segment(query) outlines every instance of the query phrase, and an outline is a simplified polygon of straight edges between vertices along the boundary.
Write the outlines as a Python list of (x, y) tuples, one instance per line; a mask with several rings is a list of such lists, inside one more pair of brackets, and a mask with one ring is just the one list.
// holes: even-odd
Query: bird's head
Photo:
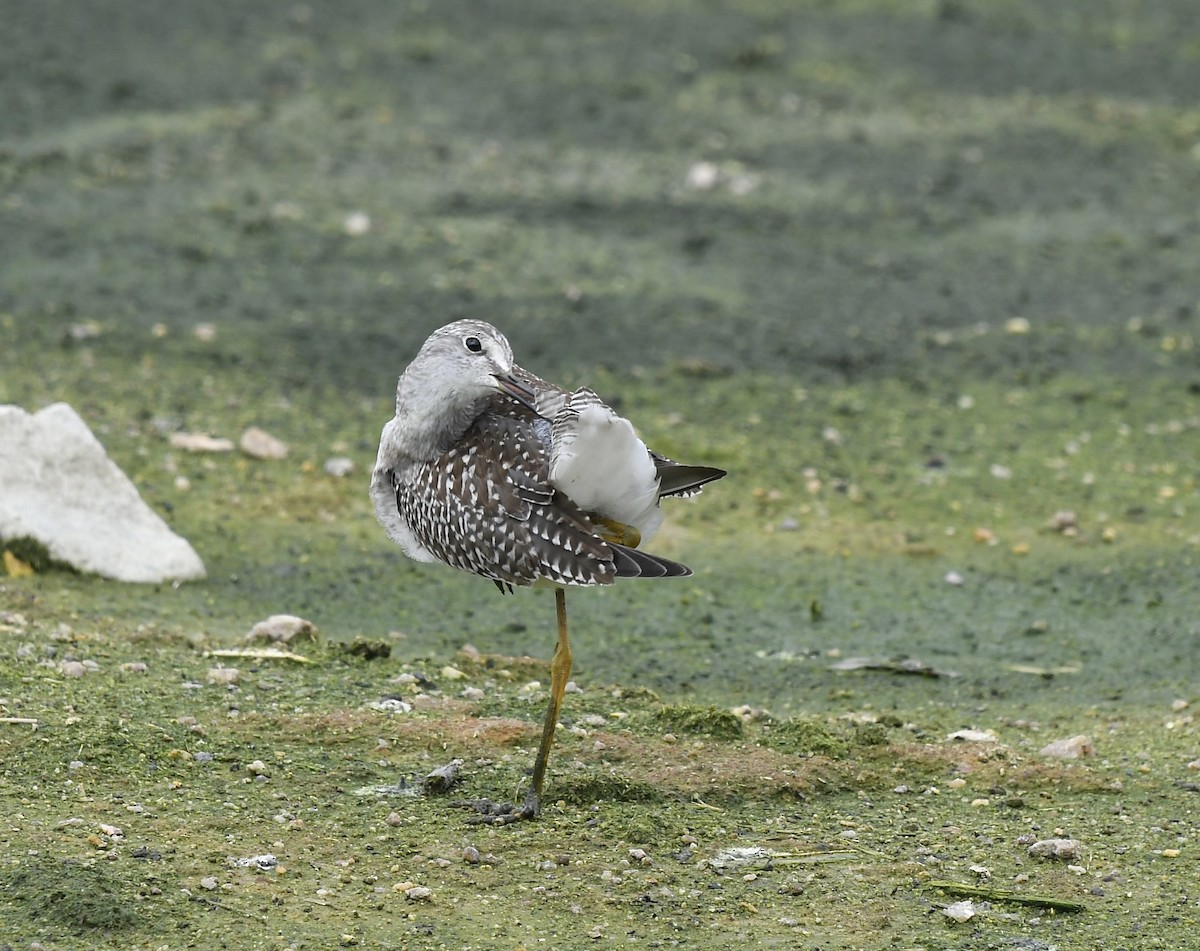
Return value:
[(482, 400), (499, 393), (505, 393), (532, 407), (535, 393), (518, 378), (510, 344), (499, 330), (484, 321), (467, 319), (454, 322), (438, 329), (428, 338), (401, 378), (398, 394), (398, 409), (402, 402), (413, 408), (419, 406), (441, 413), (456, 414), (475, 406)]

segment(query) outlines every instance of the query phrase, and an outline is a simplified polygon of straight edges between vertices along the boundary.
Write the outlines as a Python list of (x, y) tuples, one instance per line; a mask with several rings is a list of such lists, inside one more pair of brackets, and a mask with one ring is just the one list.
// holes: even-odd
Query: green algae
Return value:
[(53, 862), (29, 860), (12, 872), (2, 886), (15, 907), (33, 920), (46, 919), (83, 931), (97, 931), (110, 935), (136, 926), (138, 918), (131, 906), (131, 890), (127, 883), (95, 861), (87, 864), (76, 860)]
[[(1188, 3), (1163, 0), (1129, 9), (1007, 3), (480, 5), (463, 3), (209, 6), (202, 23), (174, 9), (114, 5), (97, 18), (10, 3), (0, 167), (0, 402), (72, 402), (153, 507), (202, 552), (210, 577), (199, 584), (129, 587), (62, 572), (33, 556), (34, 577), (0, 579), (0, 915), (8, 942), (72, 948), (82, 926), (96, 947), (290, 947), (577, 947), (632, 941), (722, 948), (732, 926), (784, 947), (1185, 947), (1196, 930), (1195, 848), (1197, 472), (1195, 109), (1180, 92), (1198, 85)], [(698, 501), (674, 505), (655, 547), (697, 569), (691, 580), (570, 594), (577, 692), (566, 695), (542, 820), (501, 830), (476, 827), (445, 801), (410, 794), (429, 769), (461, 756), (469, 795), (520, 797), (541, 710), (555, 623), (544, 593), (501, 598), (478, 580), (408, 563), (375, 526), (363, 488), (396, 374), (430, 328), (456, 316), (484, 316), (502, 326), (531, 370), (598, 388), (666, 454), (731, 470)], [(328, 643), (381, 646), (314, 649), (312, 670), (241, 659), (235, 684), (209, 683), (203, 648), (227, 646), (265, 616), (284, 611), (314, 620)], [(942, 919), (930, 881), (980, 882), (1087, 908), (1068, 918), (1024, 908), (986, 911), (963, 927)], [(255, 423), (293, 446), (283, 463), (176, 454), (165, 438), (176, 429), (235, 435)], [(1085, 842), (1080, 867), (1032, 861), (1023, 842), (1062, 832)], [(1098, 755), (1065, 764), (1038, 755), (1053, 738), (1090, 735)], [(58, 872), (98, 899), (80, 914), (54, 899)], [(321, 470), (331, 454), (351, 457), (358, 474), (340, 481)], [(717, 185), (692, 189), (688, 170), (711, 161)], [(947, 740), (963, 728), (994, 731), (996, 745)], [(279, 870), (230, 864), (271, 851)], [(99, 669), (66, 678), (61, 661), (92, 661)], [(405, 716), (371, 704), (422, 697)], [(344, 228), (355, 210), (371, 216), (366, 236)], [(406, 882), (431, 888), (430, 901), (407, 897)]]
[(804, 756), (822, 755), (827, 756), (841, 756), (848, 752), (851, 745), (851, 738), (847, 730), (841, 730), (824, 722), (811, 718), (792, 718), (771, 725), (764, 733), (763, 743), (773, 749)]
[(740, 738), (743, 732), (741, 719), (735, 714), (728, 710), (709, 705), (683, 704), (675, 704), (662, 707), (656, 714), (656, 718), (665, 728), (680, 733), (706, 735), (717, 739), (732, 740)]

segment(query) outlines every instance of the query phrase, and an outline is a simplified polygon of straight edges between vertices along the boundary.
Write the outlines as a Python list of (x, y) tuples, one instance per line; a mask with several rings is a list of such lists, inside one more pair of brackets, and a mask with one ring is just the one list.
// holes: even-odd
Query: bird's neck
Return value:
[(484, 409), (490, 395), (467, 399), (450, 387), (430, 386), (427, 382), (405, 375), (399, 380), (396, 402), (396, 422), (403, 436), (402, 443), (413, 458), (422, 461), (433, 458), (459, 442), (465, 432)]

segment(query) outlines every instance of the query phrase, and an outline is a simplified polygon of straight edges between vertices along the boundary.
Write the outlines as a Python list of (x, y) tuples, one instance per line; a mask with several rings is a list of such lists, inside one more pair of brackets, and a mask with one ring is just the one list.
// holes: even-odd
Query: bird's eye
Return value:
[(464, 337), (464, 345), (469, 352), (476, 353), (482, 352), (483, 348), (482, 344), (478, 337), (473, 336)]

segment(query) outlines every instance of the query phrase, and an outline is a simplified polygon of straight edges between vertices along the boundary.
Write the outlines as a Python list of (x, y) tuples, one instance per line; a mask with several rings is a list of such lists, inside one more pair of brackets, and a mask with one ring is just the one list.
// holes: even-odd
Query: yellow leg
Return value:
[(558, 638), (551, 666), (551, 693), (543, 727), (543, 733), (534, 764), (531, 785), (521, 805), (515, 808), (511, 803), (494, 803), (486, 800), (467, 804), (484, 815), (479, 821), (491, 824), (503, 825), (540, 815), (543, 785), (563, 697), (572, 667), (572, 657), (568, 633), (564, 589), (556, 586), (555, 595), (558, 630)]
[(539, 811), (545, 774), (557, 724), (562, 700), (572, 666), (572, 656), (569, 639), (565, 603), (565, 590), (556, 586), (555, 591), (558, 637), (551, 667), (551, 695), (544, 722), (542, 739), (534, 763), (531, 789), (526, 797), (526, 807), (536, 802), (535, 809)]

